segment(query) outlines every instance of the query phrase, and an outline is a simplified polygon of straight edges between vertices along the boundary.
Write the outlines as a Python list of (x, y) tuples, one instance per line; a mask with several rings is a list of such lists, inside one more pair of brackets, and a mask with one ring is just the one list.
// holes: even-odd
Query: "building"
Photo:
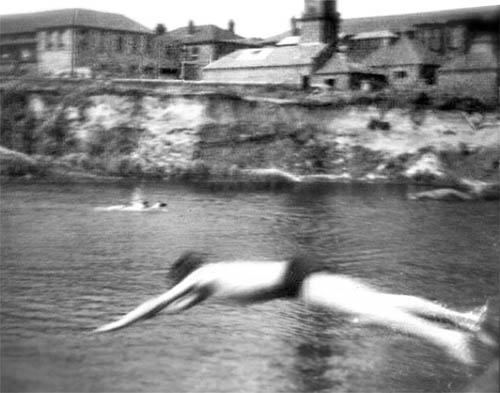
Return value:
[(177, 73), (181, 79), (192, 80), (196, 80), (201, 79), (201, 74), (203, 67), (236, 50), (244, 48), (253, 48), (259, 46), (255, 42), (246, 39), (236, 34), (234, 21), (230, 20), (226, 30), (214, 25), (202, 25), (198, 26), (191, 20), (187, 26), (176, 29), (164, 35), (160, 39), (160, 46), (164, 48), (165, 52), (165, 58), (171, 58), (174, 54), (173, 48), (177, 48), (177, 54), (180, 68)]
[(83, 9), (66, 9), (62, 10), (0, 16), (0, 72), (9, 74), (66, 75), (82, 74), (86, 76), (100, 74), (137, 75), (154, 63), (153, 36), (150, 30), (123, 15), (106, 13)]
[(498, 98), (500, 82), (499, 75), (499, 66), (498, 51), (496, 54), (491, 50), (492, 46), (490, 41), (490, 37), (486, 36), (482, 39), (478, 37), (474, 40), (466, 54), (457, 57), (445, 63), (438, 71), (438, 79), (441, 90), (451, 95), (457, 96), (466, 95), (470, 97), (475, 97), (487, 102), (496, 102), (498, 105)]
[[(332, 0), (305, 0), (305, 8), (303, 16), (299, 19), (292, 19), (292, 31), (296, 30), (296, 34), (279, 38), (283, 38), (273, 46), (266, 46), (262, 48), (240, 50), (208, 65), (203, 71), (203, 79), (212, 82), (264, 83), (291, 84), (309, 86), (314, 72), (322, 67), (335, 51), (337, 40), (338, 15), (336, 11), (336, 2)], [(299, 24), (301, 29), (299, 35), (298, 30)]]
[[(498, 98), (500, 5), (413, 14), (348, 19), (342, 20), (331, 15), (331, 21), (335, 20), (338, 32), (336, 50), (331, 51), (332, 57), (327, 64), (314, 67), (314, 74), (310, 76), (313, 84), (327, 86), (334, 89), (357, 89), (366, 80), (372, 80), (377, 84), (382, 75), (390, 86), (403, 89), (430, 89), (446, 93), (469, 94), (474, 97), (490, 101)], [(310, 18), (312, 8), (316, 10), (334, 5), (325, 5), (318, 1), (305, 1), (305, 17), (298, 19), (292, 18), (291, 30), (264, 40), (267, 45), (280, 45), (280, 43), (298, 41), (299, 46), (304, 37), (315, 37), (314, 39), (321, 41), (325, 35), (333, 34), (335, 27), (325, 27), (325, 18)], [(356, 74), (356, 70), (362, 70), (364, 75)], [(332, 38), (329, 45), (336, 45)], [(208, 70), (216, 68), (211, 65)]]
[(322, 43), (269, 47), (240, 50), (222, 58), (204, 68), (203, 73), (203, 79), (210, 82), (223, 83), (265, 83), (309, 85), (311, 76), (324, 57), (329, 57), (327, 44)]
[(419, 41), (411, 39), (404, 35), (393, 43), (381, 45), (363, 60), (363, 64), (379, 74), (384, 75), (389, 85), (397, 88), (418, 87), (424, 87), (437, 84), (437, 70), (440, 64), (440, 60), (438, 56), (429, 50)]
[(315, 71), (312, 77), (311, 84), (318, 86), (326, 86), (332, 90), (365, 90), (380, 89), (387, 86), (387, 78), (380, 72), (375, 71), (364, 65), (350, 61), (347, 57), (345, 53), (335, 53), (322, 67)]

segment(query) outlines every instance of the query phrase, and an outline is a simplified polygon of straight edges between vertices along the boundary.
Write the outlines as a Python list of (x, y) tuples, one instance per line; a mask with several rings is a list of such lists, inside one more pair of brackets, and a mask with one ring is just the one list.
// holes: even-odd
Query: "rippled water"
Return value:
[(442, 350), (415, 338), (378, 328), (354, 325), (340, 315), (308, 309), (300, 304), (281, 300), (246, 307), (214, 302), (205, 303), (181, 315), (163, 315), (109, 335), (91, 335), (91, 329), (118, 316), (144, 300), (166, 290), (165, 275), (172, 261), (188, 248), (210, 252), (215, 258), (281, 258), (299, 251), (311, 251), (342, 273), (365, 279), (382, 289), (428, 297), (462, 310), (482, 305), (498, 288), (499, 231), (497, 202), (451, 203), (407, 201), (405, 187), (340, 185), (330, 189), (291, 190), (278, 192), (239, 192), (149, 184), (142, 186), (150, 201), (165, 200), (171, 205), (167, 213), (97, 213), (93, 208), (124, 203), (130, 198), (135, 185), (75, 185), (6, 183), (1, 188), (1, 391), (129, 392), (146, 391), (197, 392), (346, 392), (450, 392), (462, 389), (476, 372), (450, 359)]

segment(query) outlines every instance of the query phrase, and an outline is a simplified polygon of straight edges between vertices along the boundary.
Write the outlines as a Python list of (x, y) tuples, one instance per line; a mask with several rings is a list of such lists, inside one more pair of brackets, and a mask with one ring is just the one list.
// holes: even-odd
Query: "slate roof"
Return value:
[(280, 47), (267, 47), (256, 49), (244, 49), (236, 51), (210, 64), (205, 68), (206, 70), (223, 69), (248, 68), (287, 66), (313, 65), (315, 58), (328, 46), (325, 44), (312, 44), (310, 45), (282, 46)]
[(490, 70), (498, 70), (499, 66), (499, 58), (491, 51), (484, 51), (486, 52), (476, 53), (471, 52), (461, 56), (446, 63), (439, 69), (439, 72), (469, 71)]
[[(358, 18), (342, 19), (339, 32), (345, 35), (356, 35), (362, 33), (380, 31), (389, 31), (394, 33), (407, 31), (416, 25), (425, 24), (444, 23), (469, 19), (476, 19), (493, 22), (500, 18), (500, 4), (493, 6), (489, 6), (428, 12), (418, 13), (370, 17)], [(280, 41), (284, 38), (292, 35), (291, 29), (283, 33), (265, 39), (265, 42), (271, 43)]]
[(242, 37), (232, 32), (211, 24), (209, 25), (195, 25), (193, 34), (189, 34), (189, 27), (184, 27), (173, 30), (167, 34), (170, 38), (184, 44), (196, 44), (218, 42), (240, 42), (244, 43), (246, 40)]
[(350, 39), (354, 40), (377, 39), (388, 38), (395, 38), (399, 37), (395, 34), (387, 30), (383, 30), (385, 31), (379, 31), (365, 32), (357, 34)]
[(395, 43), (384, 47), (380, 47), (367, 57), (363, 62), (365, 64), (372, 67), (389, 66), (412, 65), (424, 64), (429, 65), (433, 64), (438, 65), (441, 63), (439, 57), (428, 50), (418, 41), (409, 39), (407, 36), (403, 36)]
[(6, 15), (0, 16), (0, 34), (11, 34), (32, 33), (38, 30), (48, 28), (58, 28), (74, 26), (142, 33), (152, 33), (152, 31), (127, 17), (119, 14), (101, 12), (92, 10), (82, 9), (64, 9), (58, 10), (31, 13)]
[(365, 32), (387, 30), (394, 32), (403, 32), (409, 30), (413, 26), (423, 24), (445, 23), (467, 19), (476, 19), (486, 21), (494, 21), (500, 17), (500, 5), (489, 6), (429, 12), (410, 14), (395, 15), (371, 17), (346, 19), (341, 21), (341, 26), (340, 31), (350, 35), (354, 35)]
[(316, 71), (316, 74), (322, 75), (327, 74), (343, 74), (356, 73), (373, 74), (374, 72), (367, 67), (361, 64), (352, 62), (351, 63), (345, 54), (336, 53), (327, 61), (323, 67)]

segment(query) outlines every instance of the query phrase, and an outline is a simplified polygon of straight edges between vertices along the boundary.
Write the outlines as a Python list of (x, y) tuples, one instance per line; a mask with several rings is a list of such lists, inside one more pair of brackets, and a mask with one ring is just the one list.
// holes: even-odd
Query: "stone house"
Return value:
[(79, 75), (89, 76), (97, 74), (128, 75), (138, 75), (155, 59), (151, 56), (152, 48), (152, 31), (122, 15), (82, 9), (66, 9), (62, 10), (0, 16), (0, 73), (50, 75)]
[(377, 90), (387, 86), (387, 79), (379, 72), (374, 71), (365, 65), (350, 61), (345, 53), (335, 53), (322, 67), (315, 71), (311, 79), (312, 85), (326, 87), (331, 90), (339, 90), (343, 91), (354, 90)]
[(442, 91), (455, 96), (467, 96), (481, 99), (487, 102), (496, 102), (498, 105), (498, 98), (500, 82), (499, 75), (499, 63), (498, 54), (493, 51), (494, 46), (490, 41), (491, 37), (487, 35), (482, 37), (478, 35), (472, 43), (468, 52), (444, 64), (439, 70), (438, 74), (439, 86)]
[[(196, 80), (201, 79), (201, 70), (210, 63), (230, 53), (243, 48), (253, 48), (257, 46), (255, 43), (240, 36), (235, 33), (235, 22), (230, 19), (227, 30), (214, 25), (195, 25), (193, 21), (189, 22), (188, 26), (176, 29), (164, 35), (159, 39), (161, 44), (171, 48), (173, 44), (180, 50), (177, 54), (180, 68), (177, 73), (181, 79), (190, 80)], [(172, 57), (173, 53), (166, 54), (167, 58)]]
[(410, 88), (431, 86), (436, 84), (437, 80), (436, 72), (441, 62), (436, 55), (430, 51), (420, 42), (409, 38), (405, 35), (393, 43), (381, 46), (367, 57), (364, 59), (363, 64), (376, 72), (385, 76), (389, 85), (398, 88)]
[[(458, 96), (468, 96), (491, 102), (498, 102), (499, 60), (499, 48), (500, 6), (491, 6), (403, 15), (349, 19), (343, 21), (341, 29), (343, 36), (342, 43), (347, 49), (349, 57), (378, 70), (384, 70), (390, 85), (397, 87), (410, 87), (431, 88), (446, 94), (452, 94)], [(382, 30), (395, 35), (391, 37), (387, 34), (381, 35)], [(377, 39), (371, 38), (378, 33), (381, 37)], [(363, 39), (359, 40), (360, 34)]]
[[(359, 65), (370, 68), (373, 75), (382, 73), (391, 85), (400, 88), (413, 88), (439, 90), (446, 92), (451, 90), (463, 94), (472, 93), (478, 98), (492, 97), (492, 92), (496, 91), (498, 97), (498, 69), (500, 5), (480, 7), (413, 14), (358, 18), (339, 20), (337, 53), (345, 53), (348, 59), (334, 58), (325, 69), (329, 69), (330, 78), (324, 73), (312, 76), (312, 80), (316, 83), (334, 80), (337, 86), (347, 86), (347, 76), (342, 70), (359, 68)], [(276, 45), (293, 37), (300, 37), (304, 31), (310, 31), (311, 27), (306, 20), (292, 18), (292, 26), (291, 30), (264, 40), (268, 45)], [(352, 62), (351, 66), (346, 66), (345, 61)], [(345, 77), (333, 77), (341, 74)], [(312, 29), (319, 29), (317, 24)], [(306, 10), (310, 3), (306, 2)], [(321, 66), (314, 71), (317, 73)], [(469, 89), (472, 84), (475, 88)]]

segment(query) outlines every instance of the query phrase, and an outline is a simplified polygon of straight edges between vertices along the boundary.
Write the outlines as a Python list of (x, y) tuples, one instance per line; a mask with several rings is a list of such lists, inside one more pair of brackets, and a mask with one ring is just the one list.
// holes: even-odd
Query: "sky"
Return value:
[[(245, 37), (267, 37), (284, 32), (289, 29), (291, 16), (299, 17), (304, 9), (304, 0), (146, 0), (20, 0), (16, 1), (2, 0), (0, 4), (0, 14), (9, 14), (68, 8), (84, 8), (123, 14), (149, 28), (153, 29), (158, 23), (162, 23), (170, 30), (187, 25), (188, 21), (192, 20), (197, 24), (213, 24), (226, 28), (229, 20), (233, 19), (236, 24), (236, 33)], [(348, 18), (410, 13), (491, 5), (500, 5), (500, 0), (420, 0), (416, 1), (392, 0), (338, 0), (338, 10), (343, 18)]]

